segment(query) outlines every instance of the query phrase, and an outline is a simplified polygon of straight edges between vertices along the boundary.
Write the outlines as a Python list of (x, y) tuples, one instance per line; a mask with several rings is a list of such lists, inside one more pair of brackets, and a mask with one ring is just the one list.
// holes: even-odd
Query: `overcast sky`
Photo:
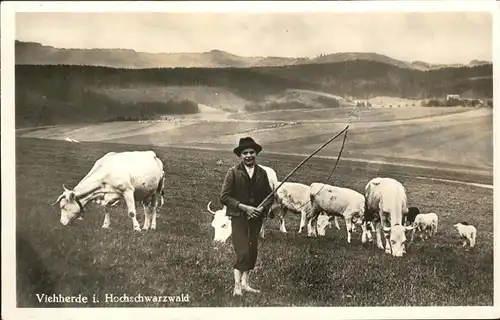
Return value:
[(289, 13), (285, 14), (239, 13), (65, 13), (16, 13), (16, 40), (31, 41), (62, 48), (124, 48), (147, 52), (203, 52), (218, 49), (242, 56), (265, 56), (314, 57), (320, 53), (351, 52), (374, 52), (387, 55), (393, 58), (408, 61), (420, 60), (432, 63), (468, 63), (471, 59), (492, 60), (492, 18), (490, 14), (477, 12), (429, 13), (389, 13), (385, 12), (351, 13)]

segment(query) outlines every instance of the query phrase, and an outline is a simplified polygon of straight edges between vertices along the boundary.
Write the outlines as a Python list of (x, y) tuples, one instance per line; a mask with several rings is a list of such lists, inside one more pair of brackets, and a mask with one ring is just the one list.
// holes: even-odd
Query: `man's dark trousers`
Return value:
[(258, 249), (258, 239), (262, 223), (262, 217), (248, 219), (244, 215), (231, 218), (232, 234), (232, 241), (236, 255), (236, 262), (233, 268), (243, 271), (247, 271), (251, 270), (255, 267)]

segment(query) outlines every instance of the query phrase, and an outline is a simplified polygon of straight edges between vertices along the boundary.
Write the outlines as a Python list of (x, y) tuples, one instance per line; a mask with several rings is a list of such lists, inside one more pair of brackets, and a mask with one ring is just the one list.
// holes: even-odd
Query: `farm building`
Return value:
[(460, 100), (461, 98), (459, 94), (447, 94), (446, 99), (447, 101), (451, 99), (453, 99)]

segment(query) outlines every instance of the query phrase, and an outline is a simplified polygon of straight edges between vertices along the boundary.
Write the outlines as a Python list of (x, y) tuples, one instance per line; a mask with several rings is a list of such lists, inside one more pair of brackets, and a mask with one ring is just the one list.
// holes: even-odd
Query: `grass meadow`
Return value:
[[(332, 113), (320, 120), (303, 120), (302, 116), (309, 113), (300, 110), (286, 111), (280, 110), (279, 114), (292, 116), (293, 122), (246, 120), (222, 119), (215, 121), (204, 119), (196, 119), (176, 121), (136, 121), (45, 127), (18, 132), (18, 136), (37, 138), (64, 139), (68, 137), (82, 141), (102, 141), (127, 144), (169, 146), (169, 145), (230, 150), (235, 142), (242, 136), (249, 135), (266, 146), (266, 150), (274, 152), (308, 154), (331, 137), (332, 133), (340, 131), (348, 124), (350, 125), (347, 142), (342, 156), (354, 159), (363, 159), (405, 164), (445, 167), (453, 169), (481, 171), (488, 176), (491, 184), (493, 169), (493, 116), (490, 109), (469, 109), (465, 113), (461, 108), (455, 109), (451, 108), (447, 111), (436, 108), (420, 108), (424, 113), (417, 112), (412, 107), (400, 112), (377, 109), (366, 111), (371, 117), (366, 116), (362, 109), (356, 110), (353, 114), (370, 122), (362, 123), (334, 117)], [(340, 148), (341, 141), (336, 140), (317, 155), (336, 157)], [(418, 118), (404, 120), (397, 118), (412, 115)], [(386, 122), (386, 116), (391, 116), (394, 120)], [(264, 118), (268, 113), (264, 112), (259, 115)]]
[(350, 122), (390, 121), (396, 120), (417, 119), (432, 116), (436, 116), (464, 112), (470, 110), (470, 108), (462, 107), (406, 107), (398, 108), (396, 106), (393, 108), (369, 108), (349, 107), (309, 110), (296, 110), (285, 112), (278, 110), (256, 113), (242, 113), (232, 114), (229, 118), (243, 120), (268, 120), (291, 121), (299, 119), (304, 120), (322, 120), (326, 119), (339, 120), (346, 120)]
[[(334, 161), (314, 158), (304, 165), (291, 180), (302, 183), (323, 182), (362, 191), (368, 181), (375, 176), (388, 176), (396, 178), (406, 186), (410, 205), (416, 205), (424, 212), (436, 212), (440, 219), (438, 233), (431, 241), (414, 241), (405, 257), (397, 259), (385, 254), (373, 244), (363, 246), (360, 241), (360, 233), (356, 233), (351, 244), (347, 244), (345, 230), (328, 230), (326, 237), (312, 238), (296, 233), (299, 218), (290, 214), (287, 223), (288, 234), (279, 233), (278, 220), (269, 220), (267, 237), (260, 244), (258, 264), (252, 278), (253, 284), (263, 291), (260, 295), (246, 295), (239, 300), (232, 297), (232, 267), (234, 256), (229, 243), (215, 250), (212, 241), (211, 217), (205, 210), (209, 200), (219, 207), (218, 198), (223, 177), (227, 170), (236, 160), (231, 151), (223, 152), (140, 145), (101, 143), (70, 144), (63, 141), (17, 138), (16, 146), (17, 307), (49, 307), (36, 299), (35, 293), (96, 296), (101, 297), (100, 303), (82, 305), (86, 307), (199, 307), (284, 306), (493, 306), (493, 191), (489, 189), (413, 178), (421, 172), (382, 165), (357, 164), (341, 160), (330, 182), (326, 180)], [(109, 151), (132, 150), (154, 149), (164, 162), (166, 175), (165, 206), (159, 210), (156, 231), (136, 232), (122, 205), (112, 210), (110, 230), (101, 229), (103, 215), (96, 206), (88, 205), (85, 219), (65, 228), (60, 225), (58, 209), (50, 205), (62, 191), (62, 183), (71, 188), (90, 170), (96, 160)], [(189, 294), (190, 303), (104, 303), (104, 294), (139, 294), (146, 295), (164, 295)], [(272, 166), (281, 179), (301, 161), (302, 157), (268, 154), (263, 152), (259, 159), (261, 164)], [(472, 251), (465, 251), (452, 224), (465, 220), (478, 228), (478, 244)], [(143, 216), (141, 208), (137, 217), (142, 226)], [(66, 307), (80, 307), (76, 304), (60, 304)], [(217, 160), (222, 160), (224, 165), (216, 165)]]

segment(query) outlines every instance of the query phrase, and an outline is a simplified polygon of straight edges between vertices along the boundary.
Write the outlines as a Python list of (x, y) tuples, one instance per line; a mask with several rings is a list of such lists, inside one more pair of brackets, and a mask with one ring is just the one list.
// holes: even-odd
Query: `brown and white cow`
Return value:
[[(320, 183), (312, 183), (310, 186), (311, 212), (307, 217), (308, 221), (308, 229), (310, 236), (317, 236), (317, 232), (324, 236), (324, 228), (327, 226), (322, 223), (329, 220), (322, 219), (318, 222), (318, 218), (322, 210), (328, 216), (332, 217), (339, 216), (345, 219), (347, 234), (347, 242), (351, 243), (353, 224), (357, 224), (361, 226), (362, 230), (362, 242), (365, 243), (367, 238), (371, 238), (371, 234), (367, 231), (364, 217), (365, 205), (365, 199), (363, 195), (358, 192), (348, 188), (344, 188)], [(317, 229), (312, 227), (317, 223)]]

